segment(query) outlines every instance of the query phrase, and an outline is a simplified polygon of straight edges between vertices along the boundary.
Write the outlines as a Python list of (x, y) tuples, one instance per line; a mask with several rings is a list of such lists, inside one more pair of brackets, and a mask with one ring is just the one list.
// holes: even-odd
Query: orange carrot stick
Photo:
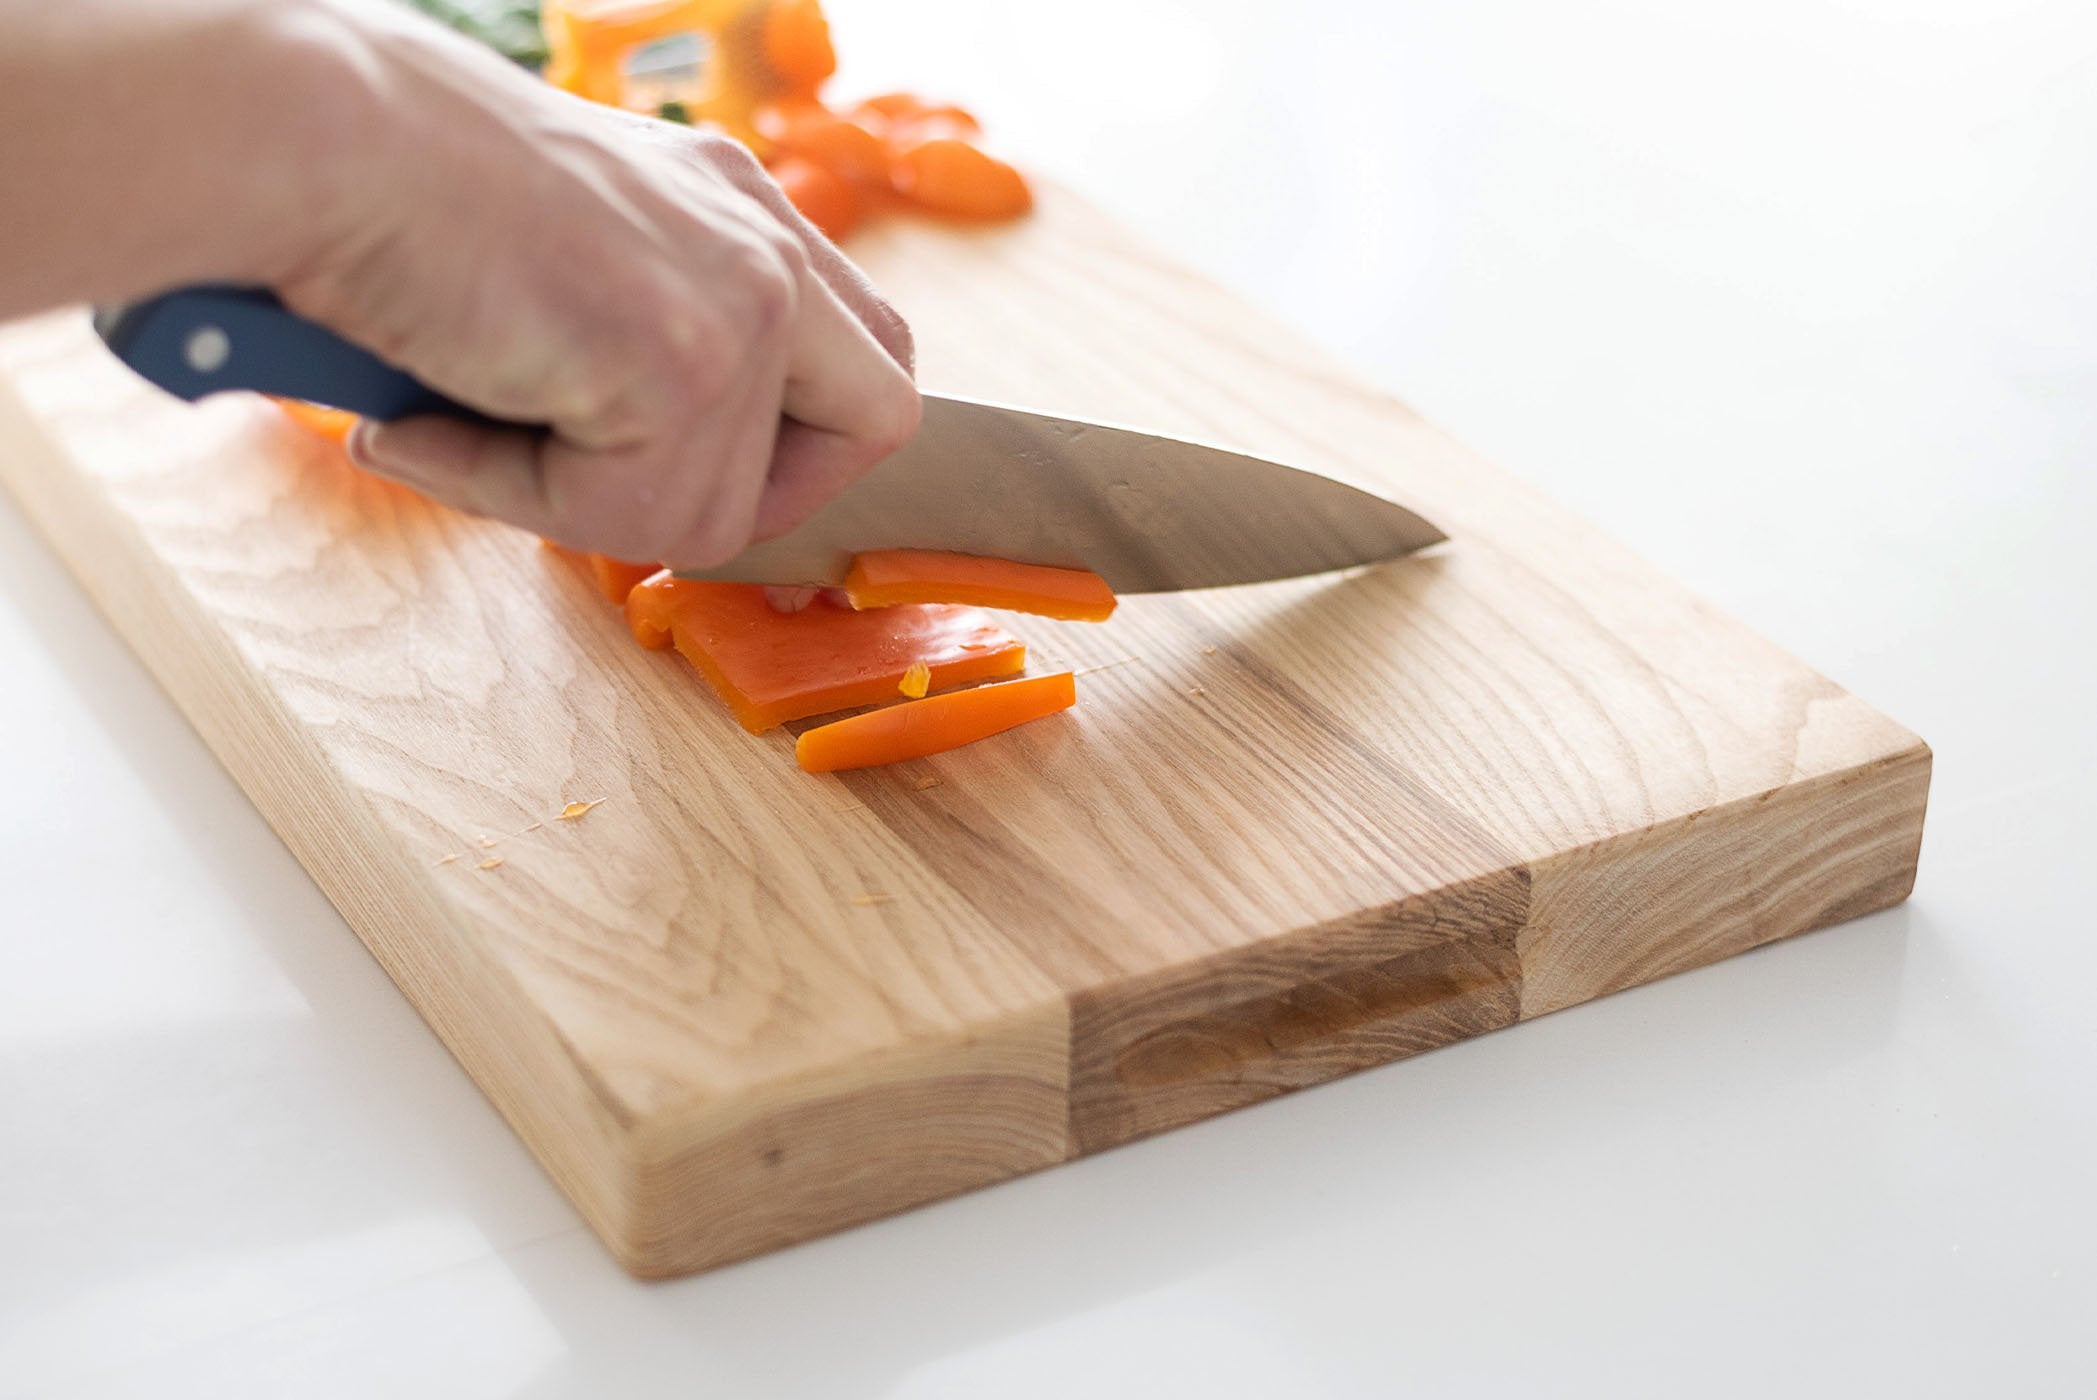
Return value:
[(938, 551), (901, 549), (864, 552), (855, 557), (844, 586), (854, 608), (874, 608), (911, 603), (943, 602), (997, 608), (1071, 620), (1102, 621), (1115, 611), (1116, 596), (1101, 577), (1088, 571), (1018, 563), (997, 559)]
[(796, 742), (797, 765), (808, 772), (827, 772), (883, 765), (943, 752), (1070, 708), (1076, 700), (1073, 672), (1058, 673), (909, 701), (807, 730)]

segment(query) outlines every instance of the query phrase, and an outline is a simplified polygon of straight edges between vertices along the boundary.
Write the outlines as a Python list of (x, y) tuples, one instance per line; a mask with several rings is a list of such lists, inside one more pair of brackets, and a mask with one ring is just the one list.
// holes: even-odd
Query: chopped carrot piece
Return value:
[(705, 677), (748, 730), (760, 733), (787, 721), (880, 702), (893, 696), (913, 663), (926, 666), (930, 686), (939, 688), (1018, 673), (1025, 665), (1025, 648), (986, 614), (974, 608), (925, 605), (864, 614), (820, 599), (796, 614), (778, 614), (765, 600), (761, 586), (679, 579), (665, 569), (635, 588), (625, 604), (629, 627), (641, 645), (659, 649), (674, 645)]
[(770, 166), (769, 172), (796, 208), (826, 236), (834, 241), (843, 239), (857, 225), (864, 211), (862, 197), (844, 177), (803, 156), (783, 155)]
[(865, 99), (854, 108), (852, 115), (866, 122), (879, 132), (899, 136), (920, 125), (939, 123), (971, 133), (979, 133), (982, 125), (972, 113), (957, 105), (929, 103), (914, 93), (897, 92), (879, 95)]
[(827, 724), (804, 732), (796, 743), (796, 762), (807, 772), (826, 772), (877, 766), (935, 754), (968, 744), (1071, 707), (1076, 698), (1073, 673), (1058, 673), (910, 701)]
[(931, 679), (929, 667), (924, 662), (916, 662), (911, 665), (898, 683), (898, 689), (904, 696), (914, 699), (924, 698), (929, 692)]
[(637, 564), (619, 560), (600, 554), (588, 555), (593, 578), (606, 600), (615, 605), (623, 605), (633, 588), (647, 578), (660, 571), (660, 566), (652, 564)]
[(829, 29), (818, 0), (776, 0), (763, 21), (762, 49), (766, 60), (787, 88), (811, 96), (836, 70), (837, 60)]
[(780, 154), (802, 157), (851, 182), (886, 187), (890, 154), (880, 135), (862, 123), (832, 111), (814, 100), (770, 102), (757, 108), (752, 116), (755, 129)]
[(617, 605), (623, 604), (631, 590), (643, 580), (661, 570), (659, 565), (630, 563), (599, 554), (573, 550), (547, 539), (541, 539), (542, 546), (588, 574), (607, 601)]
[(285, 414), (302, 427), (321, 437), (337, 443), (344, 443), (360, 416), (347, 410), (316, 404), (293, 398), (276, 398), (275, 401)]
[(1101, 577), (1088, 571), (1028, 564), (955, 553), (907, 549), (864, 552), (855, 557), (844, 587), (854, 608), (874, 608), (913, 603), (958, 603), (1038, 614), (1068, 620), (1103, 621), (1115, 611), (1116, 596)]
[(1031, 190), (1017, 169), (958, 136), (943, 135), (917, 140), (898, 151), (891, 166), (891, 179), (895, 192), (926, 210), (956, 218), (977, 219), (1009, 218), (1026, 212), (1032, 205)]

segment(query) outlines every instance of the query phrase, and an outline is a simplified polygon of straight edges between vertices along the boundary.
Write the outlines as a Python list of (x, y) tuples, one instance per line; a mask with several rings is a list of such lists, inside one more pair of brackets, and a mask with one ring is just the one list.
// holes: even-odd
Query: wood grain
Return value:
[[(629, 1269), (654, 1276), (712, 1266), (1491, 1029), (1900, 900), (1912, 883), (1930, 771), (1922, 742), (1286, 334), (1064, 196), (1024, 226), (990, 233), (885, 224), (854, 248), (915, 321), (928, 386), (1190, 434), (1318, 468), (1415, 504), (1453, 536), (1433, 554), (1356, 575), (1127, 603), (1108, 627), (1026, 621), (1037, 665), (1086, 667), (1079, 710), (941, 759), (819, 780), (793, 768), (788, 737), (744, 734), (674, 655), (641, 652), (587, 584), (511, 529), (455, 516), (362, 475), (252, 399), (175, 405), (106, 359), (74, 313), (0, 331), (0, 476), (372, 951)], [(577, 821), (555, 819), (575, 799), (603, 801)]]

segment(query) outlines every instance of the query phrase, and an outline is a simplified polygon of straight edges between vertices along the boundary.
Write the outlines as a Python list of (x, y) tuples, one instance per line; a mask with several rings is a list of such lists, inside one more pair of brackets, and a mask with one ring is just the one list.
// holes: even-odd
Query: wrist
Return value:
[(375, 27), (353, 7), (328, 0), (264, 0), (229, 16), (225, 35), (198, 37), (223, 41), (217, 58), (205, 61), (242, 91), (240, 119), (258, 124), (250, 132), (226, 138), (223, 158), (248, 164), (217, 186), (240, 191), (236, 216), (244, 226), (228, 240), (228, 279), (278, 286), (296, 278), (354, 237), (360, 219), (369, 208), (390, 144)]

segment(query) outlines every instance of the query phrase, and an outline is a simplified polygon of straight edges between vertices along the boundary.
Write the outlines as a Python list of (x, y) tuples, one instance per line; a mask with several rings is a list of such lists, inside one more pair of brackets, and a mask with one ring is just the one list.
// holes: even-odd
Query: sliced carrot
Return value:
[(878, 95), (863, 100), (852, 111), (853, 117), (866, 121), (878, 132), (900, 136), (917, 126), (935, 122), (972, 133), (981, 132), (981, 124), (971, 112), (954, 104), (931, 103), (914, 94), (898, 92)]
[(1032, 193), (1026, 181), (1014, 167), (957, 136), (936, 136), (911, 143), (897, 152), (891, 166), (891, 179), (895, 192), (926, 210), (956, 218), (995, 219), (1014, 217), (1032, 208)]
[(810, 729), (798, 737), (795, 761), (807, 772), (827, 772), (883, 765), (944, 752), (1072, 707), (1076, 698), (1073, 672), (1058, 673), (905, 702)]
[(856, 556), (846, 579), (845, 590), (854, 608), (875, 608), (914, 603), (955, 603), (1031, 613), (1069, 620), (1102, 621), (1115, 612), (1116, 596), (1100, 575), (1081, 570), (1019, 563), (963, 554), (921, 550), (900, 549), (864, 552)]
[(858, 223), (864, 211), (863, 197), (842, 176), (802, 156), (784, 154), (769, 167), (769, 172), (796, 208), (826, 236), (834, 241), (843, 239)]
[(541, 539), (542, 546), (588, 574), (607, 601), (617, 605), (623, 605), (628, 595), (637, 584), (661, 570), (659, 565), (630, 563), (599, 554), (573, 550), (547, 539)]
[(889, 152), (880, 135), (864, 124), (826, 108), (818, 102), (803, 100), (767, 103), (757, 108), (752, 118), (755, 129), (779, 154), (801, 156), (849, 181), (880, 186), (888, 184)]
[(276, 398), (275, 401), (285, 414), (302, 427), (321, 437), (337, 443), (344, 443), (360, 416), (347, 410), (320, 405), (293, 398)]
[(588, 558), (592, 577), (606, 600), (615, 605), (623, 605), (633, 589), (642, 581), (660, 571), (660, 566), (652, 564), (636, 564), (619, 560), (600, 554), (590, 554)]
[(818, 0), (775, 0), (763, 21), (762, 46), (766, 60), (788, 89), (812, 97), (823, 82), (836, 71), (837, 61), (828, 26)]
[(664, 570), (644, 581), (627, 598), (628, 626), (642, 645), (658, 649), (674, 645), (710, 682), (746, 729), (759, 733), (791, 720), (891, 699), (914, 662), (925, 665), (934, 689), (1013, 674), (1024, 668), (1025, 647), (978, 609), (930, 604), (863, 614), (820, 599), (798, 613), (778, 614), (757, 585), (682, 580)]

